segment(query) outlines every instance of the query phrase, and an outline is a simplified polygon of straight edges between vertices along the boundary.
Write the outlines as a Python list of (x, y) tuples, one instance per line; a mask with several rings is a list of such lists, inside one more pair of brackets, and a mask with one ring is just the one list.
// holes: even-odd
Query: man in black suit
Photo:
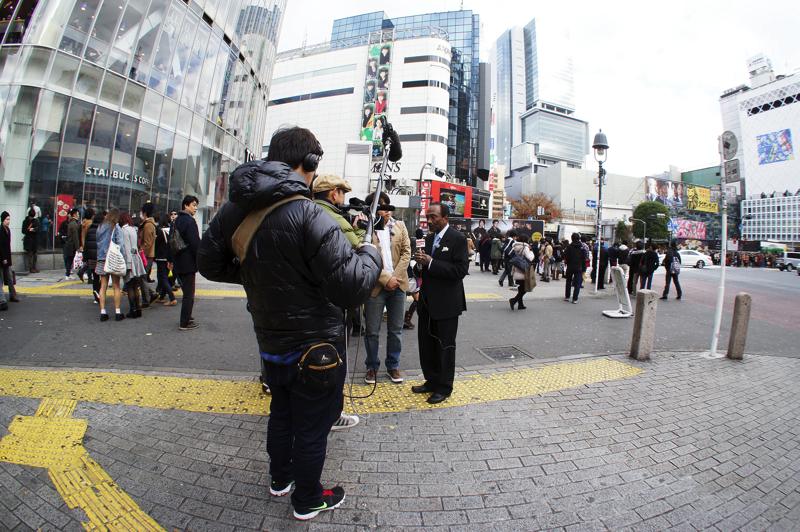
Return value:
[(467, 275), (469, 262), (466, 238), (461, 232), (449, 227), (449, 208), (441, 203), (432, 203), (427, 211), (427, 219), (430, 231), (426, 238), (425, 249), (417, 251), (415, 258), (421, 270), (422, 281), (418, 306), (418, 335), (421, 365), (425, 379), (425, 384), (412, 387), (413, 393), (432, 393), (426, 402), (433, 404), (442, 402), (452, 394), (455, 368), (455, 347), (459, 315), (466, 310), (466, 301), (462, 279)]

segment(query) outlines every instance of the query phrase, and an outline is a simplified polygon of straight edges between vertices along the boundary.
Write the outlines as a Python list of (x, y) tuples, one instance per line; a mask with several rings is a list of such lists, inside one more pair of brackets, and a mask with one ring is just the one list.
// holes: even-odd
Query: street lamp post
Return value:
[(602, 242), (601, 234), (602, 206), (602, 192), (605, 179), (605, 172), (603, 165), (607, 158), (607, 151), (609, 148), (606, 136), (600, 129), (595, 136), (593, 144), (594, 156), (599, 165), (598, 178), (597, 226), (597, 272), (595, 272), (595, 285), (594, 294), (598, 292), (600, 277), (601, 244)]
[(632, 217), (628, 219), (632, 221), (637, 221), (643, 224), (643, 239), (646, 243), (646, 225), (647, 225), (645, 220), (634, 218)]

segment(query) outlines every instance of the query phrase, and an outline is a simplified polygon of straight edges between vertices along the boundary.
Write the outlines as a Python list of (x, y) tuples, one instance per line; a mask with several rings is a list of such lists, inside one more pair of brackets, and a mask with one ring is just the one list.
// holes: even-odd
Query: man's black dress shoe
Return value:
[(448, 399), (449, 395), (445, 395), (440, 393), (434, 393), (426, 400), (430, 404), (435, 404), (440, 403)]
[(413, 385), (411, 389), (413, 393), (430, 393), (434, 391), (423, 384), (424, 385), (422, 385), (418, 385), (414, 386)]

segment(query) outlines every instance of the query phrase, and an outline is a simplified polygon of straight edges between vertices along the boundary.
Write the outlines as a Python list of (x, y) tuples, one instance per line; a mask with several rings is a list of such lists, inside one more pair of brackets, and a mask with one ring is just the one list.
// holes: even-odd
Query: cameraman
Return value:
[[(354, 250), (337, 224), (320, 207), (309, 200), (311, 184), (323, 152), (318, 140), (308, 129), (292, 127), (278, 130), (272, 137), (267, 159), (241, 164), (230, 176), (230, 201), (223, 205), (204, 234), (198, 258), (200, 272), (210, 280), (243, 284), (247, 295), (247, 308), (251, 314), (261, 356), (265, 361), (267, 381), (272, 393), (267, 439), (271, 480), (270, 493), (275, 496), (286, 495), (295, 487), (291, 497), (295, 519), (306, 520), (342, 504), (346, 493), (338, 486), (324, 490), (320, 483), (329, 431), (342, 411), (346, 359), (342, 308), (351, 308), (364, 303), (381, 272), (381, 257), (372, 245), (364, 245)], [(303, 198), (283, 204), (263, 218), (253, 236), (249, 251), (241, 265), (235, 260), (232, 237), (247, 215), (295, 195)], [(316, 369), (305, 364), (315, 357), (317, 362)], [(322, 363), (336, 361), (329, 370)]]

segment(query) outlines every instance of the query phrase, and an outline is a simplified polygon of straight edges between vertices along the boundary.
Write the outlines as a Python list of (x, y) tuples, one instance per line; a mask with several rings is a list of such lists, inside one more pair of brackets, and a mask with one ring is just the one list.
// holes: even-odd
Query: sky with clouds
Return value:
[(489, 51), (500, 34), (513, 25), (523, 26), (534, 17), (538, 24), (554, 24), (569, 31), (574, 55), (577, 116), (590, 122), (590, 138), (600, 127), (607, 134), (610, 147), (607, 167), (610, 172), (637, 176), (660, 173), (672, 165), (687, 170), (718, 164), (717, 138), (722, 128), (718, 97), (725, 90), (748, 82), (747, 59), (760, 52), (770, 57), (776, 74), (800, 73), (800, 1), (762, 2), (723, 0), (653, 2), (625, 0), (602, 2), (578, 0), (567, 2), (522, 2), (518, 0), (426, 0), (406, 0), (402, 2), (288, 0), (278, 50), (285, 50), (329, 40), (333, 19), (381, 10), (391, 17), (470, 8), (481, 17), (481, 61), (490, 61)]

